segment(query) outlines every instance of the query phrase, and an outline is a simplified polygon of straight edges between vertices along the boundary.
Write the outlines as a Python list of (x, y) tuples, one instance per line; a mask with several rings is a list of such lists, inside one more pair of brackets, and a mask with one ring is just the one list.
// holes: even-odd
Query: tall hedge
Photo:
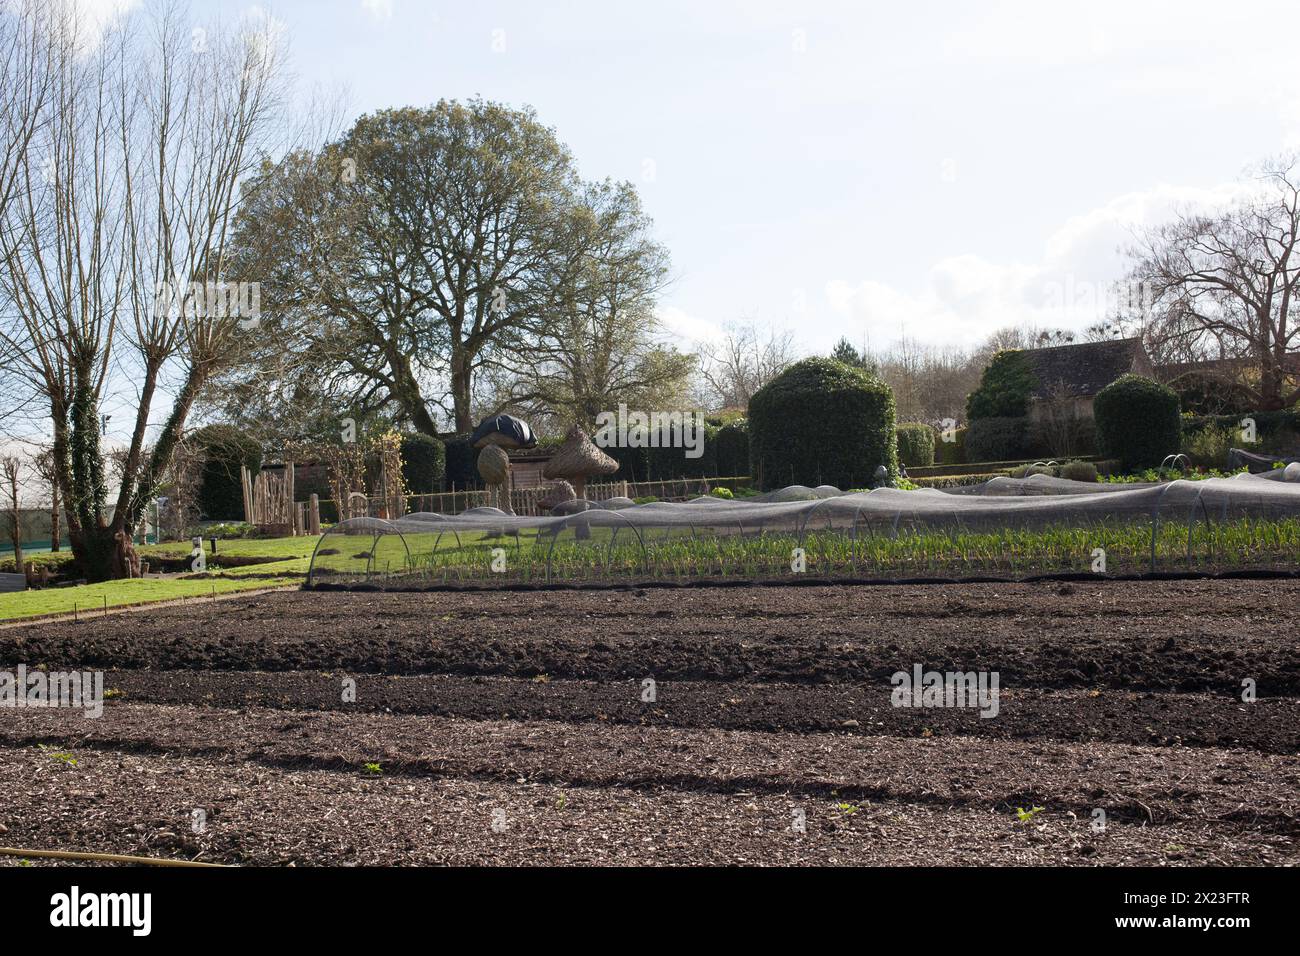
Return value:
[(935, 432), (928, 424), (911, 422), (900, 424), (897, 429), (898, 460), (906, 467), (928, 467), (934, 464), (935, 452)]
[(995, 354), (982, 374), (979, 387), (967, 397), (966, 416), (968, 421), (984, 418), (1012, 418), (1027, 415), (1030, 396), (1035, 385), (1035, 378), (1027, 358), (1021, 350), (1004, 350)]
[(892, 480), (899, 473), (895, 435), (895, 404), (892, 391), (884, 382), (860, 369), (826, 358), (812, 358), (797, 362), (758, 391), (750, 401), (748, 415), (753, 478), (764, 490), (795, 484), (814, 486), (827, 483), (843, 489), (871, 487), (877, 466), (885, 465)]
[(966, 461), (975, 463), (990, 461), (998, 462), (1022, 459), (1035, 454), (1035, 444), (1032, 425), (1026, 416), (1011, 417), (991, 417), (974, 419), (967, 426), (964, 445)]
[(1098, 443), (1104, 457), (1118, 459), (1125, 470), (1157, 466), (1168, 455), (1178, 453), (1181, 442), (1181, 419), (1179, 398), (1173, 390), (1150, 379), (1128, 373), (1104, 388), (1093, 401)]
[(482, 483), (476, 468), (478, 452), (471, 444), (469, 435), (456, 435), (446, 439), (444, 443), (444, 453), (445, 469), (443, 485), (446, 491), (460, 491), (476, 488)]
[(256, 475), (260, 470), (262, 459), (261, 445), (235, 426), (217, 424), (198, 429), (189, 439), (204, 459), (196, 503), (203, 519), (216, 521), (240, 521), (245, 519), (241, 475), (241, 465)]
[(750, 445), (748, 420), (742, 418), (726, 423), (717, 431), (715, 439), (717, 444), (716, 459), (718, 474), (725, 477), (743, 476), (750, 474)]
[(442, 441), (421, 433), (403, 434), (401, 445), (402, 473), (407, 489), (412, 494), (431, 494), (441, 491), (445, 474), (445, 451)]

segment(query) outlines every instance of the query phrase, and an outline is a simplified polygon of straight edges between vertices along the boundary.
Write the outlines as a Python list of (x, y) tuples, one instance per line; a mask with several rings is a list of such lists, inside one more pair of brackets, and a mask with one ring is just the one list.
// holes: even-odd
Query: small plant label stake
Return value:
[(641, 701), (647, 703), (655, 703), (657, 700), (657, 684), (653, 678), (644, 678), (641, 683)]
[(342, 683), (341, 702), (347, 704), (356, 703), (356, 683), (355, 679), (349, 678), (343, 678)]
[(791, 553), (791, 562), (790, 567), (792, 573), (806, 573), (806, 554), (804, 548), (794, 548)]
[(801, 835), (806, 834), (806, 811), (802, 808), (793, 808), (792, 815), (791, 831)]
[(1092, 560), (1091, 569), (1093, 573), (1106, 574), (1106, 553), (1104, 549), (1100, 548), (1092, 549), (1091, 556)]
[(1103, 808), (1096, 808), (1091, 812), (1092, 819), (1090, 826), (1093, 831), (1099, 833), (1103, 832), (1106, 828), (1107, 816)]
[(491, 569), (493, 573), (502, 574), (506, 572), (507, 568), (507, 553), (504, 548), (498, 547), (491, 550), (492, 559), (491, 562)]
[(205, 809), (197, 808), (191, 812), (191, 828), (193, 833), (198, 834), (202, 834), (206, 831), (207, 815)]
[(1244, 678), (1241, 683), (1243, 690), (1241, 696), (1241, 700), (1245, 703), (1253, 703), (1257, 700), (1256, 687), (1256, 681), (1251, 678)]
[(502, 808), (494, 808), (491, 814), (492, 818), (490, 826), (493, 833), (503, 833), (508, 829), (508, 825), (506, 817), (506, 811)]

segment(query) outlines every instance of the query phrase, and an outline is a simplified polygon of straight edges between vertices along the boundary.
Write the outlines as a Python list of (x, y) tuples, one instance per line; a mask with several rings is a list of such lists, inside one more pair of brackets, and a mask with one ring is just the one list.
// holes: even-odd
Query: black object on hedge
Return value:
[(1179, 397), (1173, 390), (1150, 379), (1128, 373), (1107, 386), (1094, 398), (1094, 413), (1100, 450), (1105, 457), (1118, 459), (1125, 470), (1159, 466), (1166, 456), (1180, 451), (1182, 426)]
[(501, 414), (483, 420), (470, 437), (470, 444), (476, 448), (481, 448), (490, 443), (499, 445), (506, 448), (534, 448), (537, 442), (529, 425), (521, 419), (507, 414)]
[(749, 405), (749, 435), (754, 478), (764, 490), (795, 484), (814, 486), (829, 484), (843, 489), (868, 487), (872, 482), (877, 467), (884, 465), (892, 481), (898, 474), (894, 396), (887, 384), (865, 371), (831, 359), (817, 357), (795, 363), (753, 395)]

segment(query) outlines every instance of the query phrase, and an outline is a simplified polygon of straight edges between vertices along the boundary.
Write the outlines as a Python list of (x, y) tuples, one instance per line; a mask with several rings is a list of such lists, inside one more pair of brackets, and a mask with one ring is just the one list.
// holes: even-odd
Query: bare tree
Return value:
[[(198, 392), (228, 358), (232, 342), (251, 320), (252, 294), (241, 288), (227, 301), (228, 240), (242, 177), (248, 174), (273, 130), (279, 102), (280, 51), (275, 27), (270, 19), (246, 19), (237, 33), (195, 32), (192, 18), (178, 6), (156, 6), (112, 22), (101, 36), (89, 37), (71, 4), (63, 16), (37, 25), (49, 32), (46, 69), (51, 86), (31, 146), (17, 166), (21, 187), (0, 219), (0, 324), (0, 348), (14, 358), (12, 369), (48, 407), (53, 424), (52, 462), (67, 510), (73, 553), (89, 579), (126, 576), (136, 564), (130, 536), (163, 477)], [(101, 408), (110, 376), (135, 384), (135, 416), (116, 501), (110, 508), (105, 457), (100, 450)], [(160, 393), (171, 400), (160, 433), (150, 442), (150, 419)]]
[(1300, 398), (1300, 326), (1291, 315), (1300, 282), (1300, 173), (1298, 156), (1287, 156), (1262, 163), (1255, 172), (1256, 190), (1230, 206), (1214, 213), (1182, 211), (1172, 221), (1147, 231), (1130, 251), (1134, 261), (1131, 278), (1148, 286), (1157, 342), (1180, 344), (1185, 359), (1227, 359), (1209, 371), (1243, 388), (1262, 410), (1284, 408)]
[(5, 504), (4, 511), (6, 529), (14, 550), (15, 570), (20, 573), (24, 570), (24, 559), (22, 545), (22, 520), (20, 504), (20, 482), (21, 462), (17, 457), (7, 456), (0, 459), (0, 477), (5, 485), (3, 491)]
[(48, 487), (50, 495), (51, 553), (58, 553), (61, 549), (62, 525), (62, 503), (60, 493), (60, 485), (55, 467), (52, 448), (47, 446), (40, 449), (32, 460), (32, 468), (39, 479)]
[(720, 341), (703, 343), (698, 346), (700, 373), (714, 403), (720, 408), (746, 408), (752, 395), (787, 368), (795, 359), (793, 332), (762, 329), (752, 320), (728, 324)]

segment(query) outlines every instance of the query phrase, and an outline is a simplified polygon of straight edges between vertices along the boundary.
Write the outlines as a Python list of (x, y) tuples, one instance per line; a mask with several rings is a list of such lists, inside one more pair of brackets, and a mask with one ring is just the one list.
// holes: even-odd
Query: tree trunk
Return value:
[(470, 361), (462, 348), (454, 348), (451, 358), (451, 387), (455, 420), (455, 429), (458, 434), (472, 433), (475, 425), (471, 415), (471, 384)]
[(51, 481), (51, 495), (52, 499), (51, 510), (51, 553), (59, 553), (61, 548), (60, 541), (62, 531), (61, 526), (61, 508), (58, 481)]

